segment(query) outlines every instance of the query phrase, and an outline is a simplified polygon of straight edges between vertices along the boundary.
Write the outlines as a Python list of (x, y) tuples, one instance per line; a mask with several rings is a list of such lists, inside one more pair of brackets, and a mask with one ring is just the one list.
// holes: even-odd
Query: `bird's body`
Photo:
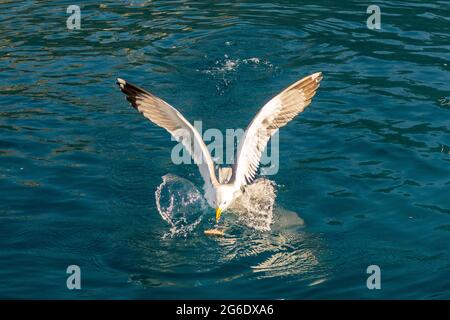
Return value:
[(178, 141), (182, 143), (197, 165), (204, 182), (205, 198), (210, 206), (216, 209), (216, 220), (218, 221), (221, 215), (241, 194), (243, 188), (254, 180), (260, 162), (261, 156), (271, 136), (281, 127), (285, 125), (308, 106), (317, 89), (322, 78), (321, 73), (315, 73), (296, 82), (271, 99), (258, 113), (247, 128), (240, 142), (236, 156), (235, 163), (232, 168), (220, 168), (218, 178), (215, 173), (214, 163), (198, 131), (174, 108), (163, 100), (140, 88), (129, 83), (122, 79), (117, 79), (117, 83), (133, 107), (154, 123), (166, 129)]

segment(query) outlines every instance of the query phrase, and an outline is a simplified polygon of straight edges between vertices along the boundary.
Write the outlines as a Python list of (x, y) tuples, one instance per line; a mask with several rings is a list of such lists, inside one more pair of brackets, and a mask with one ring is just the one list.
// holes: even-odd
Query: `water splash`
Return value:
[(202, 195), (192, 183), (186, 179), (170, 174), (168, 174), (162, 177), (163, 181), (157, 188), (155, 192), (155, 197), (157, 209), (162, 219), (170, 225), (170, 229), (169, 233), (164, 235), (165, 237), (179, 235), (186, 236), (194, 230), (198, 226), (201, 221), (203, 214), (208, 207), (206, 202)]
[(220, 59), (216, 59), (212, 65), (206, 69), (202, 70), (197, 69), (197, 71), (201, 72), (210, 76), (217, 82), (216, 87), (220, 94), (223, 94), (225, 89), (230, 86), (233, 82), (237, 80), (237, 73), (243, 71), (241, 67), (247, 67), (257, 68), (264, 73), (269, 72), (276, 70), (273, 64), (269, 61), (258, 57), (240, 58), (232, 58), (226, 54)]
[(273, 68), (273, 65), (267, 60), (262, 60), (257, 57), (246, 58), (242, 59), (238, 58), (234, 59), (230, 58), (226, 53), (223, 59), (219, 59), (215, 61), (214, 67), (212, 67), (201, 72), (208, 74), (216, 75), (223, 74), (235, 71), (242, 65), (252, 65), (256, 67), (260, 65), (269, 68)]
[(275, 183), (265, 178), (259, 178), (250, 185), (245, 187), (243, 194), (239, 197), (236, 200), (230, 208), (231, 211), (238, 214), (238, 221), (248, 227), (261, 231), (270, 231), (270, 227), (273, 221), (273, 210), (276, 197), (275, 187)]
[[(224, 237), (213, 238), (201, 237), (192, 237), (189, 242), (180, 241), (172, 242), (163, 241), (160, 245), (176, 245), (179, 249), (175, 260), (185, 259), (182, 272), (186, 273), (185, 266), (191, 264), (191, 255), (182, 253), (205, 245), (210, 249), (202, 249), (203, 261), (197, 260), (194, 265), (196, 270), (201, 267), (207, 272), (211, 272), (211, 261), (220, 264), (231, 264), (243, 261), (249, 265), (248, 269), (233, 275), (234, 280), (240, 277), (248, 277), (262, 279), (299, 276), (309, 286), (315, 286), (327, 281), (329, 277), (329, 270), (321, 261), (320, 249), (323, 245), (320, 236), (310, 234), (301, 230), (305, 223), (297, 213), (275, 206), (276, 194), (276, 183), (265, 178), (258, 178), (250, 185), (245, 187), (244, 191), (227, 211), (221, 224), (226, 231)], [(201, 233), (203, 226), (210, 228), (213, 217), (212, 212), (200, 191), (189, 180), (169, 174), (162, 177), (163, 181), (155, 192), (158, 211), (161, 216), (170, 226), (170, 231), (162, 238), (182, 236), (186, 237)], [(133, 280), (145, 286), (154, 286), (153, 280), (144, 275), (136, 275)], [(174, 256), (170, 255), (162, 255), (158, 261), (166, 268), (172, 268)], [(231, 278), (225, 277), (217, 282), (228, 282)], [(217, 246), (209, 246), (210, 241), (214, 241)], [(175, 266), (172, 272), (179, 272)]]
[[(168, 223), (170, 227), (170, 231), (164, 236), (186, 236), (194, 231), (199, 225), (210, 209), (201, 192), (188, 180), (171, 174), (168, 174), (162, 177), (163, 181), (157, 188), (155, 195), (157, 209), (162, 219)], [(236, 223), (258, 231), (269, 231), (273, 220), (273, 210), (276, 196), (275, 189), (275, 185), (272, 181), (262, 178), (254, 180), (254, 183), (246, 187), (244, 193), (236, 199), (234, 203), (229, 209), (230, 213), (234, 214), (238, 217), (234, 222), (232, 218), (230, 223)]]

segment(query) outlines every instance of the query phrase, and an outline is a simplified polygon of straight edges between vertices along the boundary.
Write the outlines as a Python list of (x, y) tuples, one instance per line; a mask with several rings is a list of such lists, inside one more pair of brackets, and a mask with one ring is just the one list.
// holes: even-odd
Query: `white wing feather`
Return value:
[(200, 174), (205, 182), (204, 191), (211, 191), (213, 186), (219, 184), (215, 175), (214, 164), (208, 150), (197, 130), (173, 107), (161, 99), (142, 89), (119, 78), (118, 77), (117, 82), (122, 92), (126, 95), (128, 100), (134, 108), (144, 115), (149, 120), (165, 129), (179, 142), (181, 142), (199, 168)]
[(248, 126), (239, 145), (233, 170), (233, 175), (230, 181), (237, 189), (249, 183), (254, 179), (259, 166), (262, 154), (271, 136), (277, 132), (277, 130), (285, 125), (297, 115), (303, 111), (310, 103), (312, 98), (315, 94), (322, 77), (320, 72), (306, 77), (291, 85), (269, 101), (259, 112)]

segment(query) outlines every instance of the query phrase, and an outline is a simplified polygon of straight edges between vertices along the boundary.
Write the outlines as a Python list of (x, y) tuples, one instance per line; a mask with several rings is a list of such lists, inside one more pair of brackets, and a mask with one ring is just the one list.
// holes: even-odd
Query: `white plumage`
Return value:
[(216, 219), (219, 220), (220, 216), (240, 194), (243, 187), (253, 181), (260, 163), (261, 156), (270, 138), (277, 130), (285, 125), (309, 105), (319, 86), (322, 76), (320, 72), (308, 76), (296, 82), (271, 99), (257, 114), (246, 129), (239, 145), (234, 166), (230, 168), (220, 168), (218, 180), (215, 174), (214, 163), (209, 152), (198, 131), (174, 108), (166, 102), (150, 93), (119, 78), (117, 79), (117, 83), (133, 107), (154, 123), (164, 128), (178, 141), (182, 143), (197, 165), (204, 182), (205, 197), (211, 207), (216, 208)]

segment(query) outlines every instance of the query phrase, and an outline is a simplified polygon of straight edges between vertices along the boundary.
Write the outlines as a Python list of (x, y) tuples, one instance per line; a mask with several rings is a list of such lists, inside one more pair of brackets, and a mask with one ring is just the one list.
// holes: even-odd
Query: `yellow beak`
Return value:
[(222, 209), (218, 207), (217, 209), (216, 207), (216, 222), (217, 224), (221, 216), (222, 210)]

